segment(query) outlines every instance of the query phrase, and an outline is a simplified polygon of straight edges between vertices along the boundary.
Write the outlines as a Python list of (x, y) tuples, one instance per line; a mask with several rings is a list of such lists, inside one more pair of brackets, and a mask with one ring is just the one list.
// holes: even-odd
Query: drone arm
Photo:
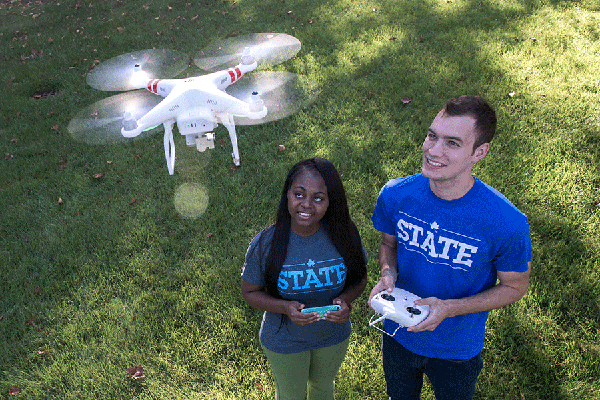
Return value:
[(137, 120), (134, 119), (129, 112), (125, 112), (123, 122), (123, 127), (121, 130), (121, 134), (125, 137), (131, 138), (139, 135), (146, 130), (150, 129), (171, 120), (175, 120), (176, 113), (181, 107), (176, 96), (168, 96), (164, 99), (150, 111)]
[(247, 73), (256, 69), (257, 65), (256, 60), (250, 64), (244, 64), (244, 60), (243, 62), (234, 67), (226, 70), (214, 73), (214, 78), (213, 82), (217, 87), (218, 89), (223, 90), (240, 79), (243, 75)]

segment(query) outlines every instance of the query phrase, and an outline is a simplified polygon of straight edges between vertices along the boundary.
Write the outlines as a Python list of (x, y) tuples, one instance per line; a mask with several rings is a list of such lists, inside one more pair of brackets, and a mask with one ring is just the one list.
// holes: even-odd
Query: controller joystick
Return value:
[(381, 293), (381, 298), (385, 300), (393, 302), (395, 299), (391, 294), (387, 293), (383, 293), (382, 295)]
[[(371, 301), (371, 306), (375, 312), (369, 321), (369, 325), (386, 333), (388, 333), (374, 325), (385, 319), (391, 320), (399, 324), (398, 329), (402, 327), (410, 327), (418, 324), (427, 318), (429, 311), (429, 306), (425, 305), (423, 306), (414, 304), (415, 301), (420, 299), (420, 297), (400, 288), (394, 288), (392, 292), (383, 291), (374, 296)], [(373, 320), (378, 314), (382, 315), (374, 321)]]

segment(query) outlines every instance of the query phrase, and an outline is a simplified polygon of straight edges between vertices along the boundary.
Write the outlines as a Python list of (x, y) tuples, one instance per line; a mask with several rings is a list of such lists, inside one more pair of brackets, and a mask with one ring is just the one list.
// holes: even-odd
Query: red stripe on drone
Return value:
[(147, 88), (149, 91), (155, 94), (158, 94), (157, 91), (158, 90), (157, 86), (160, 81), (161, 81), (160, 79), (156, 79), (149, 82)]
[(229, 69), (228, 72), (230, 76), (231, 80), (232, 83), (239, 79), (243, 75), (238, 67), (234, 69)]

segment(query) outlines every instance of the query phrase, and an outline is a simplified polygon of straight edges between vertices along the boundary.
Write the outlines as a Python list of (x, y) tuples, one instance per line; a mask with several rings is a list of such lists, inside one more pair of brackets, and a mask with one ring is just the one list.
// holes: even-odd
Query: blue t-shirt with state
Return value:
[[(531, 245), (527, 217), (500, 193), (477, 178), (471, 190), (461, 198), (449, 201), (438, 198), (430, 189), (429, 180), (421, 174), (390, 180), (380, 192), (372, 218), (375, 229), (396, 237), (397, 244), (398, 272), (397, 286), (424, 298), (456, 299), (471, 296), (488, 289), (496, 284), (497, 271), (526, 272), (531, 258)], [(399, 328), (393, 337), (411, 352), (429, 357), (448, 359), (468, 359), (479, 353), (483, 346), (487, 312), (448, 317), (433, 331), (414, 333)], [(384, 329), (392, 334), (398, 325), (392, 321), (385, 320)]]
[[(343, 292), (346, 276), (346, 267), (343, 259), (331, 242), (326, 230), (326, 225), (322, 224), (321, 228), (314, 234), (308, 237), (299, 236), (291, 231), (286, 257), (278, 281), (279, 293), (284, 300), (294, 300), (304, 304), (306, 308), (333, 304), (333, 300)], [(339, 344), (350, 336), (351, 328), (350, 321), (343, 323), (334, 323), (323, 320), (304, 326), (295, 325), (288, 318), (284, 319), (285, 323), (281, 325), (282, 315), (265, 311), (259, 335), (262, 344), (271, 351), (284, 354), (294, 353)], [(265, 287), (265, 264), (274, 228), (270, 227), (258, 234), (251, 242), (246, 255), (242, 279), (257, 286)]]

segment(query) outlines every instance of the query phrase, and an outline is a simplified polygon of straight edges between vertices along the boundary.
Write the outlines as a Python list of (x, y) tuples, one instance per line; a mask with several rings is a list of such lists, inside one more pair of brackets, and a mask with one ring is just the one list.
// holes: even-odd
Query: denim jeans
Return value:
[(427, 375), (432, 386), (437, 400), (472, 400), (477, 378), (483, 366), (483, 362), (480, 354), (468, 360), (446, 360), (426, 357), (415, 354), (407, 350), (393, 338), (384, 333), (382, 341), (383, 365), (389, 400), (419, 400), (423, 384), (423, 374)]

